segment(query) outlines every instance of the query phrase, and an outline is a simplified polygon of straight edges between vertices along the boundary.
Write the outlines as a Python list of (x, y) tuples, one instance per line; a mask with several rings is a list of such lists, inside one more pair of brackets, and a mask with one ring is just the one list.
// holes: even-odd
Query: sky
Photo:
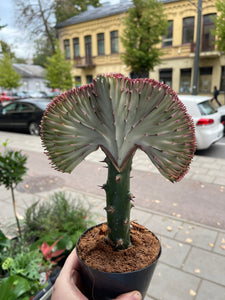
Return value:
[[(15, 11), (13, 5), (13, 0), (0, 0), (0, 25), (5, 25), (5, 24), (9, 25), (1, 30), (0, 31), (0, 40), (2, 40), (6, 42), (6, 43), (10, 45), (12, 52), (14, 52), (18, 58), (23, 58), (27, 60), (31, 60), (33, 56), (33, 46), (31, 42), (26, 38), (26, 32), (17, 26), (14, 15)], [(120, 1), (118, 0), (102, 0), (101, 3), (106, 2), (116, 3)]]
[(7, 24), (7, 27), (3, 28), (0, 32), (0, 40), (4, 41), (11, 46), (11, 50), (15, 53), (17, 57), (28, 59), (31, 59), (33, 55), (33, 51), (29, 41), (24, 38), (25, 34), (23, 30), (19, 29), (14, 19), (15, 19), (14, 14), (13, 1), (11, 0), (0, 0), (0, 24), (3, 25)]

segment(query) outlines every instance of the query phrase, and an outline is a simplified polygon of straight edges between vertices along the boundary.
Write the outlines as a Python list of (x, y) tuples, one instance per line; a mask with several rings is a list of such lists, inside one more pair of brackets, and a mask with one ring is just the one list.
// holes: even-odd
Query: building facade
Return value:
[(45, 73), (45, 69), (42, 67), (38, 65), (34, 65), (24, 64), (15, 63), (14, 62), (13, 67), (17, 73), (21, 75), (21, 86), (16, 89), (17, 92), (28, 91), (36, 91), (41, 92), (39, 91), (47, 92), (49, 89), (46, 84), (46, 81), (44, 77)]
[[(123, 31), (122, 19), (132, 5), (128, 0), (124, 2), (113, 5), (108, 5), (93, 9), (71, 18), (62, 23), (57, 25), (57, 30), (61, 48), (65, 54), (65, 58), (71, 60), (73, 65), (72, 73), (74, 80), (74, 85), (86, 84), (92, 81), (93, 77), (100, 73), (119, 72), (129, 76), (131, 70), (125, 66), (120, 56), (124, 51), (120, 38)], [(164, 11), (168, 18), (168, 28), (167, 35), (162, 38), (162, 43), (157, 46), (162, 48), (163, 52), (161, 64), (156, 66), (150, 73), (150, 77), (162, 81), (170, 86), (178, 93), (191, 93), (192, 89), (197, 27), (198, 5), (198, 0), (163, 0)], [(214, 37), (211, 31), (214, 27), (213, 19), (218, 14), (215, 5), (215, 0), (203, 0), (201, 12), (201, 35), (199, 61), (198, 90), (198, 94), (211, 94), (215, 85), (223, 92), (225, 88), (225, 56), (217, 50), (214, 41)]]

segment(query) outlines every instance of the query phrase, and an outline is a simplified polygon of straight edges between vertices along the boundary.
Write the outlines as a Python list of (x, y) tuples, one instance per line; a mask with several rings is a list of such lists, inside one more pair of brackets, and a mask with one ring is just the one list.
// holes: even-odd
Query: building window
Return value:
[(81, 85), (81, 76), (75, 76), (75, 83), (76, 87), (80, 87)]
[(191, 68), (187, 68), (189, 69), (181, 69), (180, 72), (180, 93), (190, 93), (191, 91)]
[(203, 25), (202, 42), (202, 51), (209, 51), (214, 50), (214, 45), (215, 37), (212, 32), (212, 31), (215, 27), (214, 20), (213, 22), (213, 17), (216, 17), (216, 14), (211, 14), (207, 15), (204, 15), (203, 18)]
[(193, 42), (194, 32), (194, 17), (187, 17), (189, 18), (184, 18), (183, 21), (183, 33), (182, 42), (183, 44), (187, 43), (191, 43)]
[(93, 79), (93, 76), (91, 75), (86, 75), (86, 83), (88, 84), (92, 83)]
[(92, 63), (92, 39), (91, 35), (87, 35), (89, 36), (85, 36), (85, 62), (87, 65), (91, 65)]
[(199, 71), (199, 86), (198, 88), (199, 92), (204, 93), (210, 93), (211, 91), (212, 73), (212, 67), (201, 67)]
[(112, 31), (110, 32), (111, 42), (111, 53), (117, 53), (119, 52), (118, 39), (118, 31), (116, 30), (117, 31)]
[(70, 59), (70, 43), (69, 39), (65, 39), (67, 40), (64, 40), (64, 47), (65, 59)]
[(172, 87), (172, 69), (161, 69), (159, 72), (160, 83), (161, 82), (162, 82), (167, 85), (171, 87)]
[(104, 33), (100, 33), (98, 34), (97, 35), (97, 43), (98, 51), (98, 55), (103, 55), (105, 54), (105, 50)]
[(225, 91), (225, 66), (222, 66), (221, 69), (221, 74), (220, 89), (221, 91)]
[(74, 58), (76, 58), (80, 56), (80, 49), (79, 42), (79, 38), (73, 38), (73, 44)]
[(162, 46), (164, 47), (168, 46), (172, 46), (173, 38), (173, 22), (171, 19), (169, 22), (168, 20), (167, 35), (165, 36), (163, 36), (162, 41)]

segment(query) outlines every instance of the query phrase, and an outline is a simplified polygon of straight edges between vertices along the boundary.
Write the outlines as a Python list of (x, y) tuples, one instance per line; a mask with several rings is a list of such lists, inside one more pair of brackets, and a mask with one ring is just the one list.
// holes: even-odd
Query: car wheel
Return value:
[(29, 133), (32, 135), (38, 136), (40, 133), (40, 129), (38, 124), (34, 122), (33, 122), (29, 124), (29, 128), (27, 129), (29, 129)]

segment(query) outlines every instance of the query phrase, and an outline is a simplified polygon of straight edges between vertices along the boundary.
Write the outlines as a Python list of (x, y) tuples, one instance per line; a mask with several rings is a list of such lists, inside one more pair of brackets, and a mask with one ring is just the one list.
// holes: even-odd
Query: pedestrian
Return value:
[(214, 100), (215, 98), (215, 100), (220, 107), (221, 105), (221, 104), (218, 99), (219, 91), (219, 89), (218, 91), (216, 85), (214, 88), (213, 95), (213, 99), (211, 100)]

